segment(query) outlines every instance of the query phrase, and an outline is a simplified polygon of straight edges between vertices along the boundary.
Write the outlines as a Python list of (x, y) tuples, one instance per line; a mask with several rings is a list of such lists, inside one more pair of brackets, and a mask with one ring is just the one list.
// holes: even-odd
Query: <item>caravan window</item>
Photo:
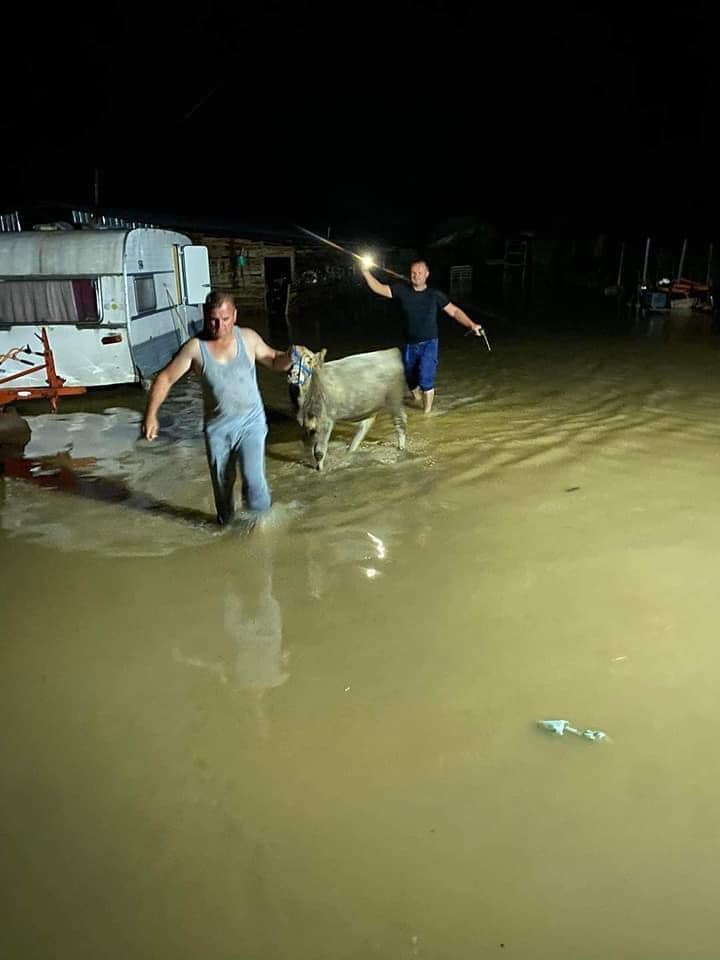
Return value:
[(88, 279), (69, 280), (12, 280), (0, 281), (0, 324), (11, 324), (54, 325), (59, 324), (96, 324), (100, 322), (96, 282)]
[(136, 307), (138, 313), (142, 313), (152, 311), (156, 309), (156, 297), (154, 279), (152, 275), (134, 277), (134, 284)]

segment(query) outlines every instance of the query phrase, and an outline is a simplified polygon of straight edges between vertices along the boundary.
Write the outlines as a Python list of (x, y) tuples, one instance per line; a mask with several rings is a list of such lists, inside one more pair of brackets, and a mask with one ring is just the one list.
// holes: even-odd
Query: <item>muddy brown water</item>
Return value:
[[(387, 958), (705, 958), (717, 955), (720, 929), (715, 900), (720, 782), (717, 760), (720, 584), (716, 555), (720, 534), (720, 366), (717, 342), (545, 336), (482, 344), (458, 337), (443, 343), (435, 416), (409, 410), (408, 450), (397, 452), (390, 418), (379, 418), (357, 454), (346, 453), (350, 428), (335, 431), (325, 476), (310, 470), (288, 411), (283, 378), (261, 377), (271, 419), (267, 469), (276, 505), (263, 530), (216, 530), (203, 450), (197, 382), (180, 383), (161, 412), (162, 435), (153, 446), (137, 439), (143, 397), (121, 390), (63, 404), (57, 417), (32, 407), (29, 476), (0, 478), (0, 558), (3, 626), (0, 647), (2, 957), (203, 960)], [(534, 726), (543, 717), (607, 731), (610, 744), (550, 736)]]

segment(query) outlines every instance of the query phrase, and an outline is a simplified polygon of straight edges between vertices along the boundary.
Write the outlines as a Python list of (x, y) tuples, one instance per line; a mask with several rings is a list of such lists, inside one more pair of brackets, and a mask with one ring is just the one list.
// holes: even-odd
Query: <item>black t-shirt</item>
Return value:
[(437, 319), (438, 310), (443, 308), (450, 302), (448, 297), (438, 289), (428, 288), (422, 291), (417, 291), (407, 283), (394, 283), (390, 285), (392, 297), (400, 303), (404, 318), (404, 331), (406, 342), (415, 343), (439, 337)]

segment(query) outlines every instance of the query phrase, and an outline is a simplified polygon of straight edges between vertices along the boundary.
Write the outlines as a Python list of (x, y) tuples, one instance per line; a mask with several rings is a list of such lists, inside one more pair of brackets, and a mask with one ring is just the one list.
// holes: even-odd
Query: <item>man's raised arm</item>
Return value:
[(373, 276), (368, 268), (361, 266), (360, 270), (370, 289), (375, 293), (386, 298), (392, 298), (392, 292), (389, 286), (381, 283)]

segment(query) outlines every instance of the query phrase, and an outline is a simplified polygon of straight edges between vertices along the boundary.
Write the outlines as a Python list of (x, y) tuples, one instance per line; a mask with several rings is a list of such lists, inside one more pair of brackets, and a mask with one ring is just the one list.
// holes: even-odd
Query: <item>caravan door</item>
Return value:
[(210, 290), (210, 274), (208, 249), (204, 246), (188, 244), (182, 247), (183, 285), (184, 302), (189, 305), (203, 305)]
[(186, 235), (158, 229), (138, 228), (130, 231), (125, 253), (127, 290), (133, 358), (140, 378), (147, 379), (167, 364), (184, 343), (201, 331), (203, 323), (202, 309), (197, 305), (205, 300), (209, 287), (209, 262), (206, 248), (192, 245)]

